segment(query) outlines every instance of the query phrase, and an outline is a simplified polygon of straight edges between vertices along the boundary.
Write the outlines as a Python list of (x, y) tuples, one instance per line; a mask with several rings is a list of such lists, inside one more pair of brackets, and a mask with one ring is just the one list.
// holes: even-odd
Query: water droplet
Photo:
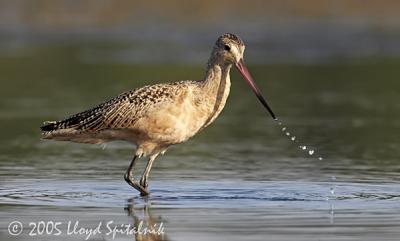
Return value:
[(285, 133), (287, 134), (285, 135), (290, 136), (290, 133), (288, 132)]
[(335, 212), (334, 206), (333, 203), (330, 203), (330, 223), (333, 224), (334, 224)]
[(306, 150), (308, 148), (305, 146), (301, 146), (302, 151), (303, 150)]
[(278, 125), (282, 125), (282, 122), (278, 122)]
[(322, 157), (318, 157), (318, 161), (319, 159), (320, 161), (324, 159)]
[(293, 141), (297, 140), (296, 139), (296, 136), (292, 136), (291, 139)]
[(335, 193), (335, 188), (333, 187), (330, 188), (330, 192), (333, 196)]
[(309, 152), (309, 155), (313, 155), (314, 154), (314, 150), (309, 150), (308, 154)]
[(286, 129), (286, 127), (283, 127), (282, 130), (283, 133)]

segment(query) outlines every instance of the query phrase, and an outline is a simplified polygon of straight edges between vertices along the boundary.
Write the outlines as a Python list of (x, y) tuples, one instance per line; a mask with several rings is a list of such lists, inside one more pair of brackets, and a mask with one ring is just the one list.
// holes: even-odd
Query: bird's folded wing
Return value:
[(45, 123), (41, 128), (44, 133), (65, 129), (73, 129), (79, 131), (99, 131), (105, 129), (113, 129), (128, 128), (133, 125), (140, 118), (152, 107), (156, 104), (160, 104), (166, 102), (172, 102), (178, 91), (175, 83), (170, 84), (162, 84), (147, 86), (126, 92), (119, 95), (88, 110), (78, 113), (60, 121)]

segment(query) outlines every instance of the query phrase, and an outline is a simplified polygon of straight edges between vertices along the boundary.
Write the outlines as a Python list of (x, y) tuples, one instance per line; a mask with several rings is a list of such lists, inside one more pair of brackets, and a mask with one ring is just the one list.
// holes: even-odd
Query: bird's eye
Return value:
[(230, 51), (231, 49), (232, 48), (228, 45), (224, 45), (224, 49), (227, 51)]

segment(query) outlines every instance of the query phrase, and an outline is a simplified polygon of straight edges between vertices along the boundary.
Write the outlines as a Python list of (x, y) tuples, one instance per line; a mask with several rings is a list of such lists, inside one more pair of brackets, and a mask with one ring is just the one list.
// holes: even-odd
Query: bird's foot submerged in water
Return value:
[(140, 180), (139, 183), (141, 186), (147, 190), (148, 185), (147, 178), (145, 175), (143, 175)]
[(141, 196), (145, 196), (149, 195), (149, 192), (147, 190), (147, 183), (145, 187), (140, 183), (140, 184), (136, 181), (132, 175), (129, 175), (129, 173), (126, 173), (124, 176), (125, 181), (131, 186), (140, 192)]

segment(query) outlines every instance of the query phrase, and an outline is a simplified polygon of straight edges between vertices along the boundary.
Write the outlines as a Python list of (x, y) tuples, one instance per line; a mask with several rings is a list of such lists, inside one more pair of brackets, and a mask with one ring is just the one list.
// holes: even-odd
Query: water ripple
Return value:
[[(335, 202), (335, 205), (351, 209), (364, 207), (400, 208), (400, 184), (365, 184), (343, 183), (336, 184), (336, 195), (331, 195), (329, 191), (331, 184), (322, 182), (281, 182), (275, 181), (265, 182), (225, 180), (221, 181), (175, 181), (169, 182), (156, 180), (151, 183), (151, 189), (152, 193), (148, 199), (155, 206), (164, 207), (197, 208), (195, 207), (215, 208), (265, 207), (286, 206), (313, 209), (326, 208), (326, 202)], [(117, 207), (126, 205), (126, 200), (139, 195), (122, 181), (110, 180), (102, 180), (101, 182), (80, 180), (70, 180), (66, 181), (60, 180), (43, 179), (39, 180), (10, 180), (3, 182), (0, 191), (0, 204), (67, 206)], [(136, 198), (137, 202), (144, 202), (144, 199)]]

